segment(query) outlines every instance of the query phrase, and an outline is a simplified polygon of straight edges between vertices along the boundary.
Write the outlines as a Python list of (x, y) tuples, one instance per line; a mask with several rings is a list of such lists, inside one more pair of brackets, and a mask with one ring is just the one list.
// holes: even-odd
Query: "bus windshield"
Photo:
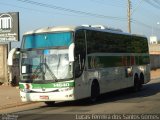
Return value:
[(37, 34), (25, 35), (23, 38), (23, 42), (22, 49), (26, 49), (33, 48), (31, 49), (38, 48), (46, 48), (51, 47), (49, 48), (53, 47), (66, 46), (68, 47), (71, 43), (72, 37), (72, 33), (70, 32), (60, 32), (58, 33), (47, 33)]
[(73, 63), (69, 62), (68, 55), (68, 49), (47, 49), (43, 50), (22, 51), (22, 56), (21, 67), (22, 65), (21, 72), (22, 73), (21, 80), (23, 81), (27, 81), (29, 80), (33, 82), (41, 81), (53, 81), (55, 82), (61, 80), (67, 79), (71, 79), (73, 76), (71, 66), (72, 68), (72, 64)]

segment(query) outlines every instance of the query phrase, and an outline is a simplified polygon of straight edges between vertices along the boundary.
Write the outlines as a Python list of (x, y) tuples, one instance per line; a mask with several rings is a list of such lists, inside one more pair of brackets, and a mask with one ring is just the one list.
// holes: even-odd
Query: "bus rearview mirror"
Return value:
[(69, 47), (69, 53), (68, 51), (69, 57), (69, 61), (72, 62), (74, 61), (74, 52), (75, 44), (73, 42)]
[(13, 64), (13, 60), (15, 56), (15, 54), (19, 54), (20, 52), (20, 48), (14, 48), (9, 52), (8, 57), (7, 64), (10, 66), (14, 65)]

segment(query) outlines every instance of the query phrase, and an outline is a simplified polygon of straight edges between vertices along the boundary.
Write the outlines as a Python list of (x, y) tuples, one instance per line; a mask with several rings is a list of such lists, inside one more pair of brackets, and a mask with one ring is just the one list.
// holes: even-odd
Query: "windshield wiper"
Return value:
[(43, 63), (48, 70), (50, 74), (55, 81), (55, 82), (59, 82), (58, 81), (56, 77), (49, 67), (46, 63)]
[[(51, 76), (55, 81), (56, 83), (58, 81), (56, 77), (52, 71), (50, 70), (49, 66), (45, 63), (40, 63), (37, 67), (33, 74), (37, 75), (41, 73), (42, 71), (43, 75), (43, 79), (44, 77), (44, 75), (45, 73), (42, 67), (43, 67), (44, 64), (45, 67), (49, 72)], [(38, 70), (39, 68), (41, 72), (38, 72)]]

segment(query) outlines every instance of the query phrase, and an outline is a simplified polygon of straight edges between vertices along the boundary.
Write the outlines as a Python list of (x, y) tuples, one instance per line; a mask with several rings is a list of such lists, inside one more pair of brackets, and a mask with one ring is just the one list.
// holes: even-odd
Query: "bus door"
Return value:
[(87, 86), (87, 76), (86, 76), (87, 74), (85, 70), (86, 69), (85, 65), (86, 59), (86, 48), (85, 31), (83, 30), (79, 30), (75, 32), (75, 61), (74, 66), (75, 86), (76, 84), (75, 91), (75, 95), (77, 95), (77, 98), (81, 98), (86, 97), (85, 94), (79, 94), (79, 91), (81, 91), (81, 93), (86, 93), (88, 87)]

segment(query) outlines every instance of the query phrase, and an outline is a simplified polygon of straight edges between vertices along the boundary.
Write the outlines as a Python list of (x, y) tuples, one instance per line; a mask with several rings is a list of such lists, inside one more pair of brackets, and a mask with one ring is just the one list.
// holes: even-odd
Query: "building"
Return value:
[(149, 44), (149, 51), (150, 57), (151, 69), (153, 69), (160, 68), (160, 44)]
[(157, 36), (150, 36), (149, 43), (150, 44), (158, 44)]

